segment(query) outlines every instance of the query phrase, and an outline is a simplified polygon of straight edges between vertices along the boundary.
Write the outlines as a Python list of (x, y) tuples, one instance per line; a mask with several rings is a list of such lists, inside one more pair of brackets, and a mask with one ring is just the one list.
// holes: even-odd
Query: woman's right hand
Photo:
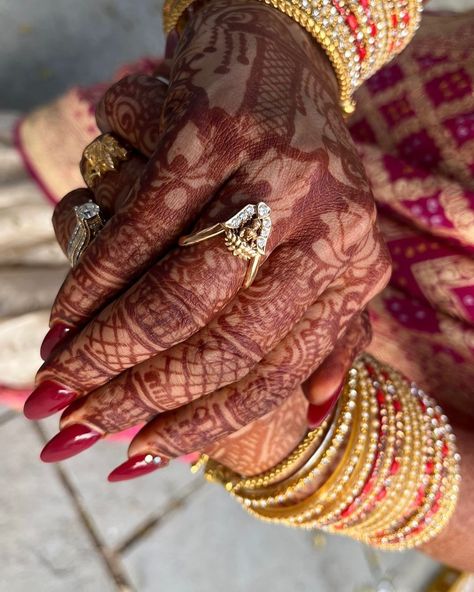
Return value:
[[(132, 191), (122, 196), (119, 207), (67, 278), (53, 307), (52, 324), (63, 323), (79, 329), (66, 345), (54, 351), (38, 374), (39, 389), (32, 398), (47, 397), (53, 390), (41, 387), (46, 380), (69, 387), (70, 398), (88, 395), (64, 416), (62, 427), (81, 422), (105, 434), (145, 421), (150, 421), (137, 441), (152, 445), (168, 457), (203, 448), (276, 408), (324, 361), (369, 300), (387, 282), (391, 264), (375, 219), (375, 206), (361, 165), (340, 112), (335, 78), (325, 56), (299, 26), (267, 5), (242, 0), (216, 1), (203, 6), (190, 20), (176, 54), (161, 114), (156, 108), (157, 79), (143, 77), (131, 87), (124, 81), (106, 94), (100, 120), (150, 158)], [(220, 237), (183, 250), (172, 247), (191, 223), (201, 227), (227, 219), (246, 204), (263, 200), (271, 207), (273, 224), (265, 261), (253, 286), (240, 291), (245, 265), (231, 256)], [(58, 205), (55, 228), (64, 245), (71, 198)], [(98, 192), (119, 180), (108, 174)]]

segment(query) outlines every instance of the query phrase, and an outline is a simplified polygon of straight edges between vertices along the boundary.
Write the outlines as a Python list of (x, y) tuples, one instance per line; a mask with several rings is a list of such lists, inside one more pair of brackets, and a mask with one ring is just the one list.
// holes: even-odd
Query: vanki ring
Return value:
[(270, 215), (271, 211), (269, 206), (262, 201), (257, 204), (248, 204), (226, 222), (219, 223), (190, 235), (184, 236), (179, 239), (179, 245), (184, 246), (189, 246), (223, 234), (225, 244), (233, 255), (249, 261), (248, 267), (243, 284), (243, 288), (248, 288), (253, 282), (257, 274), (261, 260), (265, 253), (267, 242), (272, 226)]
[(72, 267), (76, 265), (82, 254), (90, 243), (104, 226), (104, 221), (101, 215), (100, 207), (95, 203), (90, 201), (79, 206), (75, 206), (74, 210), (76, 217), (76, 225), (68, 242), (67, 249), (67, 256)]
[(85, 148), (81, 162), (81, 172), (86, 183), (91, 190), (106, 173), (117, 171), (120, 163), (128, 159), (130, 155), (130, 151), (113, 135), (109, 133), (105, 133), (97, 138)]

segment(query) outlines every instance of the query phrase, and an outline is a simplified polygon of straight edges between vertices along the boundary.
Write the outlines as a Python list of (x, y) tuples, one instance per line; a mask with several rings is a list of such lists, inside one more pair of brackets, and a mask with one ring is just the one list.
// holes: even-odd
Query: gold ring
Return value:
[(81, 162), (81, 172), (85, 182), (90, 189), (93, 189), (96, 184), (106, 173), (118, 171), (119, 164), (129, 158), (130, 152), (115, 136), (109, 133), (106, 133), (98, 137), (85, 148)]
[(68, 242), (67, 249), (67, 256), (72, 267), (76, 265), (82, 254), (87, 247), (103, 227), (104, 223), (99, 206), (93, 202), (90, 201), (79, 206), (75, 206), (74, 210), (76, 217), (76, 225)]
[(243, 285), (247, 289), (253, 282), (257, 274), (261, 260), (265, 253), (268, 238), (271, 232), (272, 224), (270, 216), (271, 212), (270, 208), (264, 201), (257, 204), (248, 204), (226, 222), (219, 223), (190, 235), (184, 236), (179, 239), (180, 246), (190, 246), (217, 236), (221, 234), (225, 235), (224, 242), (228, 249), (232, 254), (249, 262)]

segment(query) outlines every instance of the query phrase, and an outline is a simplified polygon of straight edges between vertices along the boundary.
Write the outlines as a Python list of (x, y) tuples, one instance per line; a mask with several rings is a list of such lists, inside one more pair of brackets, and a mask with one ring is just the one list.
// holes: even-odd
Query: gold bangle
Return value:
[(338, 449), (344, 445), (352, 417), (348, 410), (354, 405), (354, 395), (346, 391), (342, 395), (336, 410), (334, 419), (330, 421), (329, 429), (325, 430), (325, 435), (319, 446), (315, 449), (312, 455), (300, 469), (283, 481), (269, 489), (260, 487), (255, 491), (249, 493), (249, 489), (242, 488), (232, 491), (236, 498), (247, 507), (263, 507), (280, 504), (296, 497), (310, 483), (327, 469), (332, 459), (337, 453)]
[[(333, 67), (339, 86), (340, 102), (344, 112), (348, 115), (354, 111), (355, 105), (352, 96), (356, 89), (406, 46), (417, 30), (423, 5), (422, 0), (401, 0), (395, 4), (392, 0), (259, 0), (288, 16), (306, 30), (324, 50)], [(178, 26), (183, 16), (194, 0), (165, 0), (163, 12), (164, 31), (168, 33)]]
[[(262, 486), (257, 490), (243, 490), (232, 493), (249, 513), (262, 520), (308, 529), (313, 527), (346, 535), (382, 549), (400, 550), (419, 546), (436, 536), (447, 524), (455, 509), (459, 488), (459, 455), (456, 451), (455, 438), (446, 416), (435, 402), (413, 384), (408, 383), (400, 374), (365, 354), (353, 366), (343, 391), (348, 398), (347, 406), (339, 406), (326, 435), (323, 455), (302, 465), (297, 474), (281, 483), (279, 488)], [(322, 472), (313, 472), (314, 464), (319, 469), (325, 459), (334, 459), (337, 450), (344, 451), (329, 477), (321, 484), (317, 480)], [(334, 445), (330, 442), (340, 435), (335, 427), (345, 425), (341, 418), (343, 409), (352, 416), (349, 432)], [(371, 486), (365, 492), (366, 486), (373, 479)]]
[(308, 432), (303, 440), (288, 457), (269, 470), (255, 476), (243, 478), (232, 470), (211, 459), (206, 455), (202, 455), (197, 463), (192, 467), (192, 471), (196, 472), (203, 466), (206, 479), (211, 482), (220, 482), (229, 492), (236, 493), (242, 490), (256, 490), (270, 486), (284, 478), (289, 471), (299, 469), (301, 465), (305, 463), (305, 454), (312, 453), (313, 447), (318, 447), (328, 429), (329, 420), (325, 420), (321, 426)]

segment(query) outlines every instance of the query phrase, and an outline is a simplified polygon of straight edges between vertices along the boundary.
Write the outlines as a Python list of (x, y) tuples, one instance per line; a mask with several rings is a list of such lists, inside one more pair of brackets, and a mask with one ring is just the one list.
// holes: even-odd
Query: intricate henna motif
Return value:
[(159, 139), (162, 108), (167, 92), (167, 86), (156, 78), (140, 74), (134, 74), (124, 78), (112, 86), (104, 95), (97, 108), (96, 117), (99, 128), (103, 131), (108, 131), (112, 130), (126, 140), (145, 156), (150, 157), (158, 144)]
[[(153, 97), (162, 92), (150, 78), (136, 77), (116, 86), (105, 99), (99, 118), (151, 157), (137, 184), (69, 276), (57, 298), (51, 319), (81, 324), (95, 316), (85, 329), (48, 361), (37, 378), (54, 378), (84, 393), (95, 391), (65, 421), (87, 421), (111, 432), (167, 411), (146, 429), (151, 443), (159, 428), (158, 448), (169, 455), (202, 446), (231, 433), (284, 403), (315, 367), (327, 356), (352, 319), (384, 284), (389, 274), (389, 258), (375, 221), (375, 207), (364, 173), (339, 110), (335, 79), (325, 58), (299, 25), (261, 3), (216, 0), (199, 10), (190, 22), (178, 47), (171, 74), (171, 82), (159, 120)], [(199, 217), (198, 227), (228, 218), (245, 203), (263, 200), (271, 206), (273, 226), (267, 259), (251, 289), (237, 294), (244, 272), (244, 263), (232, 257), (219, 239), (186, 249), (170, 251), (178, 236)]]

